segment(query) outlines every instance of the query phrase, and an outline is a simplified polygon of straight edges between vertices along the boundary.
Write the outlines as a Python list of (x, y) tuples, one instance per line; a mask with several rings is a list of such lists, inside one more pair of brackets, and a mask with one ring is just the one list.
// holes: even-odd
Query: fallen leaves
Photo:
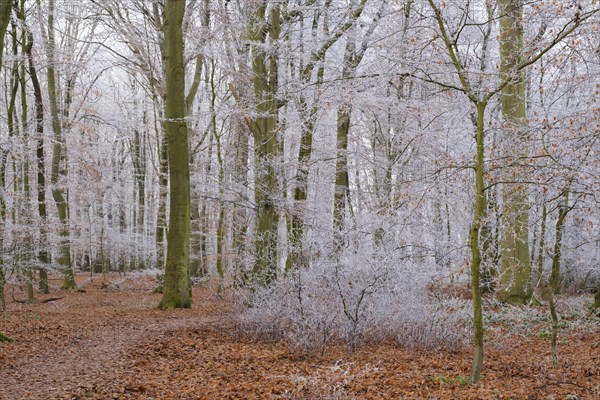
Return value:
[(500, 328), (488, 330), (484, 375), (480, 385), (471, 385), (464, 381), (469, 374), (471, 355), (469, 351), (429, 351), (401, 348), (394, 343), (370, 344), (351, 354), (343, 347), (327, 347), (324, 356), (291, 352), (283, 344), (254, 342), (238, 334), (231, 302), (214, 297), (216, 285), (207, 284), (194, 288), (194, 308), (190, 310), (159, 311), (155, 309), (161, 296), (152, 292), (153, 281), (146, 277), (109, 276), (114, 282), (102, 290), (101, 283), (77, 276), (86, 293), (62, 292), (63, 300), (44, 304), (26, 305), (12, 302), (2, 320), (2, 331), (18, 340), (13, 343), (0, 343), (0, 399), (372, 399), (435, 399), (562, 398), (571, 395), (587, 398), (600, 398), (600, 353), (596, 345), (598, 329), (594, 333), (575, 331), (561, 333), (560, 367), (553, 369), (548, 341), (535, 334), (506, 335)]

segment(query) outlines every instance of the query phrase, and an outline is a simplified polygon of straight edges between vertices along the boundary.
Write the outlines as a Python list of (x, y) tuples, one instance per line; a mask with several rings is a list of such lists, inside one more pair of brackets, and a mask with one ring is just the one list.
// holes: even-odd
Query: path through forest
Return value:
[[(119, 376), (124, 376), (129, 361), (128, 352), (136, 347), (159, 340), (168, 332), (191, 329), (218, 322), (221, 316), (216, 313), (211, 314), (211, 291), (208, 286), (196, 287), (195, 293), (197, 309), (202, 309), (201, 316), (196, 310), (179, 310), (164, 312), (154, 309), (161, 296), (152, 292), (153, 280), (147, 277), (124, 277), (111, 274), (108, 286), (104, 285), (101, 276), (92, 278), (82, 274), (78, 278), (79, 291), (53, 293), (40, 299), (61, 296), (65, 298), (43, 304), (29, 305), (18, 303), (11, 299), (7, 316), (0, 326), (18, 340), (5, 346), (0, 357), (0, 399), (35, 399), (93, 397), (113, 396), (119, 393), (106, 393), (112, 383), (118, 385)], [(18, 300), (24, 297), (24, 293), (14, 292), (10, 295)]]
[[(517, 326), (511, 321), (499, 319), (488, 333), (485, 371), (482, 383), (476, 386), (466, 384), (470, 363), (470, 350), (406, 349), (389, 342), (365, 346), (351, 354), (343, 348), (327, 348), (324, 355), (312, 355), (290, 352), (283, 344), (255, 342), (241, 335), (234, 318), (232, 302), (215, 296), (216, 286), (209, 282), (194, 287), (194, 308), (190, 310), (159, 311), (155, 309), (161, 295), (152, 292), (153, 277), (109, 275), (109, 286), (102, 288), (102, 278), (78, 275), (78, 282), (82, 292), (53, 291), (52, 296), (65, 296), (59, 300), (43, 304), (27, 305), (10, 300), (8, 310), (0, 319), (0, 330), (18, 340), (0, 344), (0, 400), (42, 399), (401, 399), (460, 399), (548, 398), (565, 399), (569, 395), (585, 399), (600, 398), (600, 346), (597, 320), (587, 321), (587, 325), (573, 322), (573, 328), (561, 332), (560, 367), (553, 370), (544, 325), (531, 320)], [(21, 300), (25, 294), (16, 289), (14, 297)]]

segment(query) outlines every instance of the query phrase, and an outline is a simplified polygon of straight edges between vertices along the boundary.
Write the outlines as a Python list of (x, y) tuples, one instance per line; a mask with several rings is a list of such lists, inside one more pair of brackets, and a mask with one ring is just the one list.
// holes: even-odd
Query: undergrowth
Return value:
[(255, 287), (252, 292), (252, 307), (247, 308), (242, 317), (242, 330), (258, 339), (284, 341), (294, 350), (323, 352), (327, 345), (345, 343), (352, 352), (360, 344), (393, 339), (403, 346), (435, 348), (458, 348), (468, 343), (470, 328), (469, 315), (470, 303), (463, 300), (434, 301), (427, 293), (427, 284), (431, 281), (428, 274), (419, 272), (418, 266), (408, 262), (398, 263), (393, 254), (374, 251), (359, 244), (331, 256), (319, 258), (308, 268), (293, 271), (269, 287)]

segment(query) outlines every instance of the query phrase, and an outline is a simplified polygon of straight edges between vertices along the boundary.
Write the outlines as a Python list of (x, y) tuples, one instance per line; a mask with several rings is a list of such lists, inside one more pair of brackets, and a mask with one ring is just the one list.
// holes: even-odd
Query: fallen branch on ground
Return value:
[[(36, 300), (36, 304), (37, 303), (41, 304), (59, 300), (64, 298), (64, 296), (60, 297), (52, 297), (45, 299), (40, 300)], [(14, 293), (11, 293), (11, 296), (14, 302), (22, 304), (26, 304), (29, 302), (26, 300), (21, 300), (17, 299), (14, 297)]]

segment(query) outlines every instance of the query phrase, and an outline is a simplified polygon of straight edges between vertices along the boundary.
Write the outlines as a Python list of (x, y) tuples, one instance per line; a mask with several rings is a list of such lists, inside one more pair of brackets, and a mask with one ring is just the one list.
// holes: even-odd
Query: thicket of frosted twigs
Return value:
[(414, 261), (409, 261), (399, 248), (394, 249), (374, 245), (374, 235), (355, 231), (345, 233), (345, 244), (338, 250), (320, 248), (312, 258), (309, 266), (288, 273), (274, 284), (267, 287), (259, 286), (252, 289), (250, 296), (251, 306), (246, 309), (242, 317), (242, 328), (248, 333), (261, 340), (282, 340), (295, 350), (323, 352), (328, 345), (344, 343), (352, 350), (364, 343), (395, 339), (400, 345), (433, 348), (456, 348), (468, 343), (471, 323), (469, 319), (470, 302), (458, 299), (443, 299), (432, 294), (429, 287), (435, 272)]

